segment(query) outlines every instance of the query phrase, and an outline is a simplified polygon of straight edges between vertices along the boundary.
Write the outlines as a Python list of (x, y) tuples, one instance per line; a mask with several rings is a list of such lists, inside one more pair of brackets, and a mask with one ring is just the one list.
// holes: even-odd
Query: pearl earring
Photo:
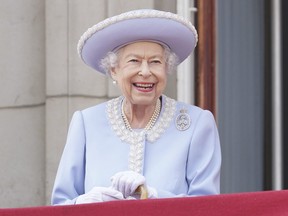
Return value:
[(116, 85), (118, 83), (116, 82), (118, 81), (114, 80), (112, 81), (113, 85)]

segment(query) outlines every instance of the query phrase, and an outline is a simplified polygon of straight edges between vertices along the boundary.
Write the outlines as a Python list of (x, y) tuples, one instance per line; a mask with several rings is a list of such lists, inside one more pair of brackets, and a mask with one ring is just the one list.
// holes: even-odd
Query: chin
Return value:
[(133, 99), (134, 103), (134, 104), (141, 105), (150, 105), (156, 102), (156, 100), (161, 96), (157, 97), (149, 97), (139, 96), (141, 97), (136, 97)]

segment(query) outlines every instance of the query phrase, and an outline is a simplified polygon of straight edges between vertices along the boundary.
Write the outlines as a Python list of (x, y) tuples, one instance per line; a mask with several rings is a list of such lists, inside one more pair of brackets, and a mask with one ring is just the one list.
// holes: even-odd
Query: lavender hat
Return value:
[(197, 32), (194, 26), (189, 21), (178, 15), (173, 13), (149, 9), (142, 10), (137, 10), (131, 11), (115, 16), (106, 19), (88, 29), (81, 37), (78, 43), (78, 54), (85, 64), (104, 74), (105, 74), (104, 70), (101, 68), (100, 63), (101, 59), (105, 57), (107, 53), (127, 44), (139, 41), (152, 41), (167, 45), (178, 57), (180, 63), (186, 59), (192, 52), (197, 44), (198, 38)]

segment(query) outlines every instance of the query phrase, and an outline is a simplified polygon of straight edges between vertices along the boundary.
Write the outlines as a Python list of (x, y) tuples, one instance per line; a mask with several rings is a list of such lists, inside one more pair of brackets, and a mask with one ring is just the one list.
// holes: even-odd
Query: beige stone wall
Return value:
[(45, 51), (45, 2), (37, 0), (0, 0), (0, 57), (0, 155), (0, 195), (0, 207), (26, 206), (29, 205), (42, 205), (45, 201), (45, 165)]
[[(74, 111), (97, 104), (118, 95), (118, 91), (107, 78), (96, 73), (82, 63), (78, 57), (76, 48), (79, 37), (89, 27), (106, 17), (133, 9), (144, 8), (155, 8), (176, 11), (176, 0), (159, 1), (149, 0), (140, 0), (134, 1), (124, 0), (16, 0), (0, 0), (0, 69), (0, 167), (1, 178), (0, 185), (0, 208), (48, 205), (50, 201), (51, 192), (56, 172), (65, 142), (69, 122)], [(171, 76), (169, 82), (169, 86), (166, 93), (173, 98), (176, 94), (175, 84), (177, 77)]]

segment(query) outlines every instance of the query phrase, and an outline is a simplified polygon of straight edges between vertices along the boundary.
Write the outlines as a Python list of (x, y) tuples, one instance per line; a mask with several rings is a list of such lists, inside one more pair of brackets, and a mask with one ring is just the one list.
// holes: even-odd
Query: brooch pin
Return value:
[(187, 130), (190, 126), (191, 122), (190, 116), (187, 114), (187, 110), (183, 108), (183, 109), (180, 110), (180, 115), (179, 113), (175, 120), (175, 124), (177, 129), (181, 131)]

